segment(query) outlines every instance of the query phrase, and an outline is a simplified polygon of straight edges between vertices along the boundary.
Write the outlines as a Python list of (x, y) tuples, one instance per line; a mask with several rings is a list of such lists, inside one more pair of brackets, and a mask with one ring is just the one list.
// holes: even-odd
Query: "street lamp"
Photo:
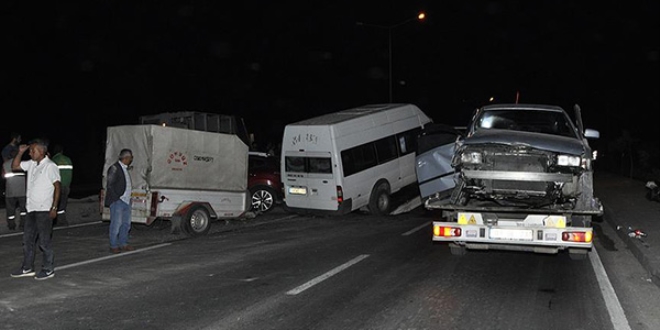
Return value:
[(415, 20), (422, 21), (426, 18), (426, 14), (424, 12), (420, 12), (414, 17), (409, 18), (400, 22), (389, 26), (383, 25), (373, 24), (361, 22), (356, 22), (357, 25), (374, 27), (388, 30), (388, 58), (389, 90), (389, 102), (392, 103), (393, 101), (393, 94), (392, 71), (392, 30), (398, 27), (407, 23)]

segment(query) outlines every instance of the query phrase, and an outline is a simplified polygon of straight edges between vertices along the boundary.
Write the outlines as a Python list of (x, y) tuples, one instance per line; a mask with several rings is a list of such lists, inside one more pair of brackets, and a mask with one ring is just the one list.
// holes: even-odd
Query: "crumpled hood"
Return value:
[(481, 129), (471, 136), (464, 139), (462, 144), (467, 145), (490, 144), (499, 144), (515, 146), (527, 146), (538, 149), (552, 152), (563, 153), (580, 156), (584, 154), (585, 150), (581, 140), (573, 138), (562, 136), (529, 132), (494, 129)]

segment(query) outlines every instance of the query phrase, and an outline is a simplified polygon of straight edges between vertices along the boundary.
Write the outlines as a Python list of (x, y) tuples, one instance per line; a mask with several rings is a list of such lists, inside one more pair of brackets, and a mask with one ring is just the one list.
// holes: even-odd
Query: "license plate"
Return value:
[(289, 187), (288, 190), (289, 190), (289, 194), (296, 195), (306, 195), (306, 191), (307, 192), (305, 187)]
[(490, 237), (493, 239), (512, 240), (529, 241), (533, 240), (533, 234), (532, 230), (508, 229), (501, 229), (495, 228), (490, 230)]

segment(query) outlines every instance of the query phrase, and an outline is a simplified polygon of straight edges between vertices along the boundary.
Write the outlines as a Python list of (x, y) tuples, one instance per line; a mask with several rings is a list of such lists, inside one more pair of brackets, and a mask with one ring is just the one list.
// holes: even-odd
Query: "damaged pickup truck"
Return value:
[(441, 210), (442, 221), (433, 221), (433, 242), (448, 242), (453, 255), (464, 255), (467, 249), (495, 249), (557, 254), (560, 250), (568, 250), (571, 259), (584, 259), (593, 246), (592, 218), (602, 216), (603, 208), (593, 191), (593, 156), (587, 138), (599, 138), (599, 132), (592, 129), (584, 129), (579, 106), (575, 106), (575, 122), (560, 106), (533, 104), (492, 104), (477, 109), (465, 132), (456, 139), (451, 165), (454, 170), (455, 184), (449, 197), (431, 196), (423, 203), (428, 210)]

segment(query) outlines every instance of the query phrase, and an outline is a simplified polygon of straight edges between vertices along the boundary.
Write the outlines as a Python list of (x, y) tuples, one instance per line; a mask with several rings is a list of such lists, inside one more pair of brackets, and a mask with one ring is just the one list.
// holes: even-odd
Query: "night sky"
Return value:
[[(242, 116), (260, 144), (279, 139), (286, 123), (365, 104), (389, 102), (388, 30), (392, 37), (393, 101), (416, 104), (437, 122), (465, 126), (473, 109), (495, 98), (495, 102), (518, 102), (555, 104), (570, 110), (576, 102), (581, 106), (586, 126), (600, 130), (602, 140), (615, 139), (624, 128), (639, 138), (658, 140), (656, 118), (660, 110), (658, 57), (660, 0), (635, 1), (322, 1), (269, 2), (243, 1), (240, 5), (222, 1), (157, 2), (153, 1), (99, 1), (56, 3), (2, 1), (0, 16), (2, 30), (1, 131), (8, 143), (10, 131), (22, 132), (24, 140), (41, 136), (62, 144), (77, 165), (78, 182), (100, 180), (105, 129), (109, 125), (136, 124), (140, 115), (180, 111), (201, 111)], [(423, 21), (411, 20), (422, 10), (428, 17)]]

